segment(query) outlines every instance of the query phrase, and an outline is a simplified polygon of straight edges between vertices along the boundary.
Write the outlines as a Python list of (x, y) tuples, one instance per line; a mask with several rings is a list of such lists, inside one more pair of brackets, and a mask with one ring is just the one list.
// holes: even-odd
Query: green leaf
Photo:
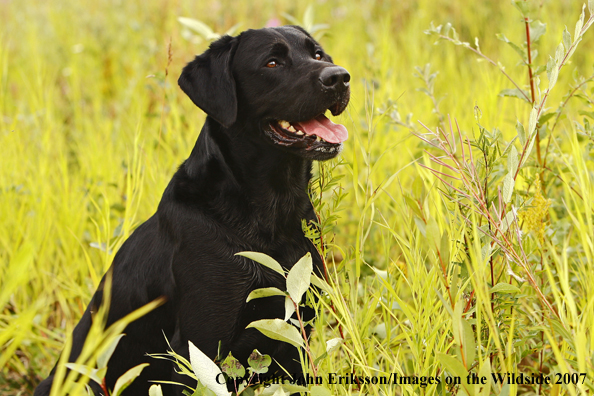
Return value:
[(490, 395), (491, 383), (491, 370), (490, 361), (488, 357), (483, 361), (483, 363), (478, 374), (479, 378), (483, 378), (481, 377), (487, 378), (487, 382), (483, 387), (480, 392), (480, 396), (488, 396)]
[(285, 314), (284, 321), (288, 321), (291, 317), (295, 311), (295, 305), (293, 301), (289, 296), (285, 296)]
[(332, 287), (324, 280), (320, 278), (316, 275), (313, 272), (310, 278), (310, 283), (316, 287), (330, 294), (332, 291)]
[(326, 353), (330, 354), (336, 350), (343, 344), (344, 340), (341, 338), (333, 338), (333, 339), (326, 341)]
[(297, 328), (280, 319), (265, 319), (263, 320), (259, 320), (251, 323), (245, 328), (255, 328), (270, 338), (288, 343), (297, 347), (303, 347), (303, 340)]
[(121, 376), (117, 380), (113, 389), (112, 396), (118, 396), (138, 377), (141, 373), (145, 367), (150, 365), (147, 363), (143, 363), (132, 368), (127, 371)]
[(441, 364), (448, 372), (454, 376), (457, 376), (463, 379), (468, 375), (467, 371), (459, 360), (443, 353), (437, 353), (437, 357)]
[(582, 11), (579, 19), (576, 25), (574, 33), (574, 38), (577, 42), (578, 41), (580, 37), (582, 32), (581, 31), (583, 27), (585, 15), (585, 4), (582, 8)]
[(454, 336), (454, 340), (458, 345), (462, 345), (462, 336), (461, 338), (462, 332), (462, 314), (464, 307), (464, 301), (461, 300), (456, 303), (453, 313), (452, 320), (452, 331)]
[(310, 391), (311, 396), (332, 396), (332, 394), (330, 390), (325, 387), (321, 385), (315, 385), (311, 387)]
[[(557, 79), (558, 73), (558, 68), (555, 63), (554, 59), (550, 56), (546, 66), (547, 76), (549, 80), (549, 89), (553, 87), (555, 84)], [(555, 70), (557, 70), (556, 74)]]
[(528, 15), (530, 11), (530, 4), (528, 4), (528, 2), (521, 0), (515, 0), (517, 1), (513, 1), (513, 3), (518, 9), (521, 13), (523, 17), (528, 17)]
[(538, 41), (541, 37), (543, 35), (546, 33), (546, 24), (541, 22), (540, 20), (535, 20), (530, 23), (529, 27), (531, 43), (534, 43)]
[(255, 348), (248, 358), (248, 364), (250, 367), (250, 371), (257, 374), (264, 374), (268, 372), (268, 368), (272, 361), (271, 357), (268, 355), (263, 355)]
[(253, 290), (248, 296), (246, 300), (246, 302), (248, 302), (254, 299), (262, 298), (272, 296), (284, 296), (287, 294), (286, 293), (275, 287), (269, 287), (265, 288), (262, 288)]
[(155, 384), (153, 384), (149, 389), (149, 396), (163, 396), (161, 385)]
[(506, 204), (510, 202), (514, 188), (515, 183), (514, 179), (514, 175), (512, 172), (508, 172), (504, 179), (503, 188), (503, 199)]
[(570, 47), (572, 42), (571, 39), (571, 35), (568, 31), (566, 26), (562, 34), (562, 41), (565, 48), (567, 51)]
[(518, 165), (518, 153), (516, 147), (512, 144), (507, 160), (507, 168), (510, 173), (515, 173), (517, 169)]
[(520, 58), (524, 60), (526, 57), (526, 51), (514, 43), (509, 40), (505, 35), (501, 33), (497, 33), (496, 36), (498, 39), (506, 43), (511, 47), (513, 48), (516, 53), (520, 56)]
[(243, 256), (253, 260), (267, 267), (284, 276), (285, 276), (284, 270), (281, 266), (276, 260), (269, 256), (265, 254), (257, 252), (246, 251), (242, 252), (236, 253), (236, 255)]
[(518, 137), (522, 145), (522, 147), (524, 147), (526, 143), (526, 132), (525, 134), (524, 126), (518, 121), (517, 120), (516, 128)]
[(224, 35), (228, 35), (231, 36), (235, 35), (235, 34), (241, 25), (241, 23), (239, 23), (234, 25), (225, 32)]
[(313, 270), (311, 254), (308, 251), (291, 269), (286, 277), (287, 290), (291, 298), (295, 303), (299, 304), (303, 295), (307, 290), (309, 288), (311, 275)]
[(440, 247), (440, 256), (442, 261), (445, 265), (449, 265), (450, 261), (450, 238), (446, 228), (443, 233), (441, 238)]
[(303, 20), (303, 25), (305, 29), (305, 30), (310, 31), (314, 21), (314, 10), (312, 5), (310, 3), (306, 9), (304, 13)]
[(107, 367), (107, 364), (122, 337), (126, 335), (125, 334), (121, 334), (114, 338), (111, 342), (106, 348), (97, 358), (97, 368), (101, 369), (102, 368)]
[(101, 384), (104, 376), (98, 375), (98, 369), (93, 369), (89, 367), (82, 364), (74, 363), (66, 363), (64, 366), (71, 370), (86, 376), (95, 382)]
[(519, 293), (521, 290), (517, 287), (508, 283), (506, 283), (502, 282), (497, 284), (493, 287), (490, 289), (490, 293), (505, 293), (512, 294)]
[(500, 224), (500, 233), (504, 233), (511, 227), (514, 222), (515, 217), (513, 212), (511, 211), (506, 214), (506, 215), (502, 220)]
[(560, 43), (557, 47), (555, 54), (555, 63), (557, 66), (558, 67), (561, 63), (563, 59), (563, 57), (565, 53), (563, 43)]
[(510, 391), (510, 387), (509, 383), (505, 383), (502, 387), (500, 392), (499, 395), (500, 396), (509, 396)]
[(183, 25), (194, 31), (207, 40), (215, 40), (221, 37), (220, 35), (213, 32), (213, 31), (209, 26), (202, 22), (198, 20), (190, 18), (182, 17), (178, 17), (178, 21)]
[(226, 384), (220, 384), (216, 379), (218, 375), (222, 375), (222, 373), (218, 366), (206, 355), (201, 351), (190, 341), (188, 341), (191, 366), (197, 378), (205, 387), (214, 392), (216, 396), (229, 396), (231, 395), (227, 390)]
[(553, 112), (549, 112), (544, 114), (539, 117), (538, 124), (542, 126), (543, 125), (550, 119), (558, 113)]
[(406, 194), (403, 195), (404, 198), (406, 203), (412, 211), (420, 217), (422, 217), (422, 214), (416, 201)]
[(583, 116), (588, 117), (592, 119), (594, 119), (594, 112), (581, 110), (578, 113)]
[(242, 378), (245, 374), (245, 369), (241, 363), (229, 352), (227, 356), (223, 361), (220, 366), (222, 372), (223, 372), (232, 378)]
[(441, 238), (441, 233), (440, 233), (438, 224), (434, 218), (430, 218), (427, 224), (426, 228), (427, 238), (430, 243), (432, 248), (437, 248), (440, 246)]
[(499, 94), (499, 96), (503, 97), (507, 96), (508, 97), (513, 97), (518, 98), (527, 102), (527, 103), (531, 103), (531, 101), (527, 98), (530, 98), (530, 94), (528, 91), (524, 90), (520, 90), (516, 88), (512, 89), (503, 89)]
[(463, 332), (462, 337), (463, 343), (462, 348), (464, 353), (466, 364), (469, 368), (471, 366), (475, 358), (476, 350), (476, 344), (472, 327), (468, 321), (462, 318), (462, 330)]
[(534, 134), (536, 128), (537, 122), (538, 109), (535, 107), (533, 107), (530, 114), (528, 131), (528, 135), (531, 136)]
[(594, 0), (588, 0), (588, 8), (590, 15), (594, 14)]

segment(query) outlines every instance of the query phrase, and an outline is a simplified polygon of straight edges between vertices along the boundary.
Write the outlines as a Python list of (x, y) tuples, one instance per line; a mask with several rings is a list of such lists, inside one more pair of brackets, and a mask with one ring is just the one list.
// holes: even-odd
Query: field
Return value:
[[(574, 395), (594, 393), (594, 88), (594, 31), (586, 31), (591, 23), (592, 0), (576, 30), (583, 3), (574, 0), (502, 2), (429, 0), (375, 1), (318, 0), (310, 2), (149, 0), (145, 1), (0, 0), (0, 394), (27, 395), (49, 372), (117, 250), (135, 228), (154, 213), (162, 192), (178, 165), (189, 155), (205, 117), (176, 86), (182, 66), (207, 48), (211, 36), (180, 23), (178, 17), (197, 18), (217, 34), (297, 21), (310, 30), (336, 62), (351, 73), (351, 103), (338, 119), (350, 132), (340, 160), (313, 167), (318, 177), (312, 187), (324, 228), (331, 291), (319, 301), (320, 315), (310, 342), (319, 375), (352, 373), (368, 378), (391, 375), (439, 378), (439, 383), (385, 385), (360, 383), (325, 384), (332, 394), (407, 395)], [(494, 384), (492, 373), (550, 377), (552, 384)], [(486, 384), (467, 384), (469, 372), (488, 379)], [(339, 347), (324, 356), (327, 340), (339, 338)], [(460, 377), (461, 384), (445, 384)]]

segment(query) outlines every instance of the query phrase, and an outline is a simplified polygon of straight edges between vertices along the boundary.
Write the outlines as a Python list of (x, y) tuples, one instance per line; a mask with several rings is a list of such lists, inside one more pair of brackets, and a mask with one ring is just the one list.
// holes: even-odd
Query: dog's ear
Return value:
[(238, 41), (237, 37), (224, 36), (218, 40), (212, 43), (207, 51), (197, 57), (184, 68), (178, 82), (181, 88), (199, 108), (225, 127), (229, 127), (235, 122), (237, 115), (237, 99), (235, 82), (231, 70), (231, 63)]

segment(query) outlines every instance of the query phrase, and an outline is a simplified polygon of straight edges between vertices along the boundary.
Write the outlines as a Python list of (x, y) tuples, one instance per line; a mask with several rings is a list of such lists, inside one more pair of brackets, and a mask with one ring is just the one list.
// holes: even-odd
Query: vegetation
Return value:
[[(0, 5), (0, 394), (28, 394), (53, 365), (118, 248), (136, 227), (152, 214), (173, 171), (190, 152), (205, 118), (177, 87), (176, 80), (183, 65), (220, 33), (298, 21), (312, 31), (336, 61), (352, 74), (352, 102), (339, 120), (351, 132), (340, 160), (317, 166), (311, 192), (324, 232), (303, 227), (325, 256), (328, 276), (317, 303), (320, 313), (307, 347), (315, 363), (304, 366), (309, 373), (325, 377), (323, 387), (312, 388), (312, 394), (429, 395), (573, 395), (594, 393), (594, 142), (594, 35), (586, 30), (592, 22), (592, 1), (583, 9), (580, 1), (454, 2), (444, 0), (268, 2), (154, 0), (138, 2), (116, 0), (78, 1), (6, 0)], [(125, 321), (108, 330), (98, 329), (83, 363), (100, 370)], [(531, 378), (550, 377), (552, 384), (504, 384), (507, 374)], [(364, 379), (390, 376), (407, 379), (404, 384), (373, 384)], [(466, 383), (469, 374), (487, 378), (486, 383)], [(84, 391), (70, 378), (71, 394)]]

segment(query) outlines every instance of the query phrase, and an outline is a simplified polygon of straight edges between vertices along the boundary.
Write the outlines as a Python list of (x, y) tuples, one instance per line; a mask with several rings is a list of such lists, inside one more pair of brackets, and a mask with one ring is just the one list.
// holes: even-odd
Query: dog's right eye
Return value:
[(266, 65), (266, 67), (271, 68), (277, 67), (278, 66), (278, 62), (275, 60), (270, 60)]

